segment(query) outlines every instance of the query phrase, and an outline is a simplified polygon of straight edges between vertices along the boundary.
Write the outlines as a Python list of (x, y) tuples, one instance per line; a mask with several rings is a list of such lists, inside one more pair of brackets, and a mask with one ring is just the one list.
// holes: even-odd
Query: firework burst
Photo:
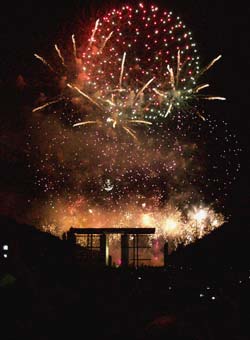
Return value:
[[(93, 125), (115, 128), (120, 126), (126, 132), (136, 140), (136, 134), (134, 129), (138, 124), (148, 126), (161, 117), (166, 117), (173, 111), (180, 115), (183, 111), (194, 112), (204, 119), (194, 103), (202, 99), (213, 100), (224, 100), (224, 97), (201, 95), (201, 91), (207, 88), (209, 84), (200, 84), (199, 80), (204, 73), (210, 69), (221, 56), (217, 57), (204, 68), (200, 69), (196, 45), (193, 41), (192, 35), (178, 16), (174, 18), (171, 12), (160, 12), (157, 6), (146, 7), (140, 3), (137, 7), (124, 6), (119, 10), (114, 10), (96, 21), (88, 42), (81, 53), (77, 51), (76, 42), (73, 34), (72, 39), (72, 57), (74, 62), (68, 66), (59, 47), (55, 44), (55, 50), (64, 73), (68, 72), (66, 88), (71, 89), (70, 93), (64, 90), (59, 99), (49, 101), (38, 107), (32, 111), (42, 110), (63, 100), (80, 104), (73, 109), (81, 112), (83, 117), (88, 119), (80, 119), (72, 125), (75, 127)], [(41, 56), (34, 54), (52, 73), (60, 74), (60, 70), (56, 70)]]
[[(179, 17), (174, 17), (171, 12), (161, 11), (155, 6), (140, 5), (134, 7), (124, 6), (120, 9), (111, 11), (97, 20), (90, 31), (88, 40), (83, 47), (75, 37), (71, 36), (70, 52), (64, 53), (56, 43), (54, 51), (59, 65), (55, 66), (40, 55), (34, 55), (54, 76), (58, 83), (59, 95), (48, 100), (41, 101), (33, 111), (36, 127), (30, 130), (31, 141), (28, 147), (30, 154), (34, 151), (38, 155), (35, 164), (37, 171), (36, 181), (44, 196), (41, 201), (46, 201), (42, 210), (39, 202), (40, 225), (60, 235), (73, 225), (80, 227), (135, 227), (156, 226), (156, 240), (171, 241), (175, 246), (192, 242), (207, 234), (224, 223), (224, 216), (216, 212), (226, 197), (228, 187), (239, 170), (238, 161), (236, 170), (231, 168), (232, 156), (236, 158), (240, 150), (236, 139), (222, 120), (219, 124), (207, 114), (205, 123), (198, 104), (202, 100), (224, 100), (223, 97), (204, 94), (209, 85), (201, 81), (202, 76), (222, 57), (217, 57), (201, 69), (197, 48), (191, 33)], [(202, 204), (208, 201), (206, 197), (212, 198), (213, 204)]]

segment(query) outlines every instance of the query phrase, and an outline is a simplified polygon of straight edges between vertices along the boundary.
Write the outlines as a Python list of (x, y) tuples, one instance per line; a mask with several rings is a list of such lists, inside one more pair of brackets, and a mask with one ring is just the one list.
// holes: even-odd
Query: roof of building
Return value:
[(88, 228), (74, 228), (72, 227), (69, 231), (70, 233), (81, 234), (154, 234), (155, 232), (155, 228), (141, 228), (137, 227), (133, 228)]

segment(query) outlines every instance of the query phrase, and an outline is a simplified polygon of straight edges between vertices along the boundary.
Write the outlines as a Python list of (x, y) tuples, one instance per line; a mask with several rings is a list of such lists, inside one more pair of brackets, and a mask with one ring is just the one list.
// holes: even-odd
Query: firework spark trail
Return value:
[(208, 87), (211, 85), (207, 84), (202, 85), (196, 86), (198, 87), (194, 89), (194, 92), (197, 93), (203, 89)]
[(170, 102), (168, 109), (165, 115), (165, 117), (167, 117), (171, 111), (173, 106), (172, 102)]
[(89, 46), (91, 46), (94, 41), (96, 32), (98, 28), (99, 22), (101, 20), (97, 19), (95, 25), (95, 26), (92, 33), (89, 43)]
[(154, 123), (147, 121), (143, 120), (139, 120), (136, 119), (132, 120), (128, 120), (129, 123), (137, 123), (142, 124), (151, 125)]
[(124, 126), (123, 127), (123, 128), (128, 134), (132, 136), (133, 139), (138, 140), (134, 131), (128, 127)]
[(74, 86), (68, 83), (67, 86), (72, 89), (76, 91), (84, 97), (86, 98), (93, 104), (102, 110), (104, 109), (93, 99), (85, 93), (82, 91), (76, 86)]
[(136, 102), (139, 97), (144, 91), (155, 79), (155, 77), (151, 78), (140, 90), (140, 91), (136, 94), (134, 102)]
[[(204, 95), (197, 95), (196, 97), (193, 95), (204, 89), (210, 86), (208, 85), (210, 84), (203, 84), (195, 87), (193, 90), (191, 89), (187, 91), (188, 97), (195, 99), (212, 100), (226, 100), (226, 98), (218, 96)], [(179, 78), (181, 70), (180, 65), (180, 50), (178, 50), (177, 59), (177, 68), (176, 75), (175, 77), (173, 68), (168, 65), (167, 68), (169, 72), (170, 76), (170, 81), (171, 87), (175, 92), (178, 88)], [(167, 102), (168, 106), (167, 113), (166, 111), (165, 117), (167, 117), (171, 111), (174, 105), (174, 95), (171, 99), (169, 91), (164, 92), (157, 89), (158, 88), (153, 88), (153, 91), (161, 97), (165, 98)], [(199, 73), (198, 72), (197, 78), (198, 78), (215, 64), (215, 62), (221, 58), (221, 55), (216, 58), (206, 67)], [(197, 110), (196, 113), (204, 122), (206, 120), (205, 119)], [(178, 105), (180, 105), (180, 101), (177, 101)]]
[(102, 98), (97, 98), (109, 104), (110, 106), (115, 107), (116, 105), (113, 100), (113, 97), (112, 100), (107, 99), (103, 100)]
[(225, 97), (211, 96), (204, 96), (201, 98), (208, 100), (219, 100), (223, 101), (227, 99)]
[[(153, 91), (160, 96), (164, 98), (167, 98), (168, 96), (168, 94), (160, 91), (158, 89), (154, 88), (153, 87)], [(164, 117), (166, 118), (169, 114), (170, 113), (173, 106), (173, 104), (171, 100), (168, 104), (168, 110), (166, 112)]]
[(54, 100), (46, 103), (32, 110), (32, 112), (35, 112), (43, 109), (49, 106), (59, 102), (65, 99), (61, 98), (60, 99)]
[(179, 82), (179, 77), (181, 69), (180, 66), (180, 50), (178, 50), (177, 57), (177, 65), (176, 80), (176, 86), (178, 86)]
[(198, 111), (196, 111), (196, 115), (199, 117), (204, 121), (206, 121), (205, 117)]
[(83, 122), (76, 123), (72, 126), (75, 127), (84, 125), (93, 124), (97, 124), (97, 121), (87, 121)]
[(165, 97), (167, 97), (167, 94), (165, 92), (159, 91), (157, 88), (153, 88), (153, 91), (160, 96)]
[(124, 66), (126, 57), (126, 52), (124, 52), (121, 65), (121, 69), (119, 81), (119, 86), (121, 90), (122, 88), (122, 82), (124, 70)]
[(54, 46), (57, 53), (60, 59), (63, 66), (66, 67), (65, 62), (65, 61), (59, 48), (58, 47), (56, 43)]
[(199, 75), (201, 75), (208, 71), (218, 60), (222, 58), (222, 55), (219, 55), (219, 56), (215, 58), (201, 71)]
[(39, 60), (45, 65), (53, 72), (56, 73), (52, 66), (42, 57), (37, 54), (34, 54), (35, 57)]
[(170, 74), (170, 81), (172, 89), (174, 90), (176, 89), (175, 84), (175, 80), (173, 68), (171, 68), (168, 64), (168, 67), (167, 68)]
[[(97, 19), (89, 40), (89, 44), (81, 58), (79, 59), (85, 70), (89, 86), (83, 89), (77, 79), (67, 86), (78, 92), (83, 97), (87, 99), (102, 111), (105, 111), (105, 102), (111, 106), (110, 113), (114, 116), (118, 115), (118, 110), (122, 108), (122, 113), (119, 118), (119, 124), (129, 119), (143, 118), (147, 121), (151, 117), (150, 119), (157, 119), (156, 115), (166, 118), (173, 111), (177, 109), (178, 111), (191, 109), (193, 105), (191, 101), (204, 99), (211, 100), (224, 100), (224, 97), (209, 95), (198, 95), (198, 92), (206, 87), (202, 85), (197, 86), (195, 82), (201, 75), (213, 66), (215, 62), (221, 58), (221, 55), (213, 60), (200, 72), (198, 68), (198, 58), (189, 54), (195, 53), (195, 44), (192, 43), (190, 33), (182, 34), (186, 40), (186, 44), (175, 46), (177, 49), (176, 65), (171, 65), (170, 59), (165, 60), (166, 66), (165, 72), (159, 72), (158, 57), (155, 60), (155, 64), (151, 62), (149, 57), (149, 63), (145, 63), (143, 59), (137, 57), (138, 49), (142, 47), (134, 43), (143, 35), (137, 30), (130, 29), (130, 33), (123, 37), (123, 24), (127, 24), (120, 12), (115, 10), (103, 19)], [(130, 75), (131, 70), (136, 66), (130, 63), (132, 59), (138, 61), (138, 68), (143, 76), (140, 80), (133, 79)], [(131, 53), (124, 52), (121, 63), (118, 68), (119, 57), (117, 59), (117, 51), (121, 42), (123, 48), (129, 49)], [(147, 70), (151, 65), (154, 70), (154, 76), (148, 81), (146, 81), (146, 75), (151, 75)], [(42, 57), (34, 55), (39, 59), (51, 70), (55, 72), (51, 65)], [(59, 48), (55, 45), (57, 53), (63, 65), (65, 65), (65, 61)], [(75, 59), (77, 54), (75, 38), (72, 34), (73, 52)], [(119, 78), (119, 87), (112, 90), (113, 84), (112, 79)], [(140, 38), (140, 42), (149, 49), (150, 38), (147, 42), (144, 38)], [(163, 17), (157, 19), (163, 22), (168, 26), (167, 21), (163, 21), (164, 16), (169, 19), (172, 14), (168, 14), (164, 12)], [(109, 40), (112, 44), (108, 52), (104, 54), (104, 48)], [(151, 89), (150, 84), (156, 79), (159, 85), (155, 88)], [(159, 31), (153, 27), (158, 40), (160, 40)], [(131, 12), (131, 7), (124, 7), (123, 11)], [(93, 120), (97, 118), (98, 112), (93, 111)], [(138, 91), (138, 84), (146, 84)], [(125, 60), (128, 71), (124, 74)], [(175, 27), (182, 27), (182, 22), (180, 21)], [(110, 97), (110, 93), (117, 93), (121, 96), (115, 95)], [(138, 24), (138, 19), (134, 17), (134, 23)], [(154, 47), (157, 53), (157, 48), (162, 48), (162, 44), (158, 47)], [(90, 48), (94, 42), (95, 49)], [(112, 65), (113, 70), (110, 69), (107, 65)], [(129, 18), (129, 26), (133, 24)], [(100, 54), (104, 55), (102, 59), (99, 58)], [(190, 38), (190, 46), (186, 45), (188, 42)], [(186, 51), (187, 46), (188, 50), (192, 47), (191, 51)], [(147, 23), (142, 29), (148, 27)], [(156, 95), (152, 96), (152, 90)], [(154, 6), (151, 11), (155, 12)], [(119, 69), (120, 74), (116, 75)], [(157, 15), (153, 13), (153, 18)], [(131, 94), (126, 96), (126, 92)], [(70, 99), (65, 97), (65, 101)], [(162, 84), (165, 88), (161, 89)], [(147, 37), (151, 37), (150, 33)], [(173, 48), (175, 54), (176, 49)], [(191, 69), (195, 66), (195, 70)], [(140, 98), (140, 102), (136, 101)]]
[(71, 36), (73, 48), (73, 54), (75, 58), (77, 58), (77, 54), (76, 43), (74, 34)]
[(109, 41), (113, 34), (113, 30), (112, 33), (111, 31), (109, 35), (108, 35), (100, 49), (99, 53), (102, 53), (108, 41)]

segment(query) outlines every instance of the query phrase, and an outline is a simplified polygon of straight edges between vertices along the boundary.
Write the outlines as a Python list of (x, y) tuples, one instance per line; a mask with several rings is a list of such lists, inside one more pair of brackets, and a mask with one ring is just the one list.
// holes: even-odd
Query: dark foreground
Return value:
[[(2, 257), (0, 268), (1, 332), (3, 339), (47, 339), (123, 339), (140, 340), (155, 339), (202, 340), (225, 339), (244, 340), (250, 338), (250, 293), (250, 267), (245, 266), (231, 267), (211, 266), (202, 268), (173, 264), (165, 268), (153, 268), (147, 267), (135, 269), (107, 268), (77, 264), (70, 255), (70, 249), (61, 241), (28, 228), (26, 233), (21, 232), (25, 242), (16, 242), (16, 256), (11, 257), (11, 247), (7, 259)], [(17, 229), (13, 228), (11, 234), (17, 238)]]

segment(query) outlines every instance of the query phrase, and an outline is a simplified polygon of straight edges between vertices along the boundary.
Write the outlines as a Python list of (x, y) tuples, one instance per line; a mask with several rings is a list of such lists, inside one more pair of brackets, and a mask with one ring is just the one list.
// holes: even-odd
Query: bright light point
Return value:
[(176, 229), (178, 225), (178, 221), (174, 220), (176, 219), (171, 218), (167, 218), (165, 221), (164, 226), (165, 226), (165, 230), (170, 231), (172, 231)]
[(142, 219), (142, 223), (146, 226), (147, 226), (151, 225), (153, 221), (152, 217), (148, 214), (143, 214)]
[(8, 250), (8, 245), (3, 245), (3, 250)]
[(91, 209), (88, 210), (90, 214), (93, 214), (93, 210)]
[(201, 209), (199, 210), (195, 213), (193, 217), (197, 222), (201, 222), (207, 218), (207, 211), (203, 209)]
[(213, 296), (210, 298), (213, 300), (217, 299)]
[(3, 255), (5, 259), (6, 258), (9, 256), (6, 254)]
[(217, 227), (219, 225), (219, 221), (216, 219), (212, 222), (212, 226)]

